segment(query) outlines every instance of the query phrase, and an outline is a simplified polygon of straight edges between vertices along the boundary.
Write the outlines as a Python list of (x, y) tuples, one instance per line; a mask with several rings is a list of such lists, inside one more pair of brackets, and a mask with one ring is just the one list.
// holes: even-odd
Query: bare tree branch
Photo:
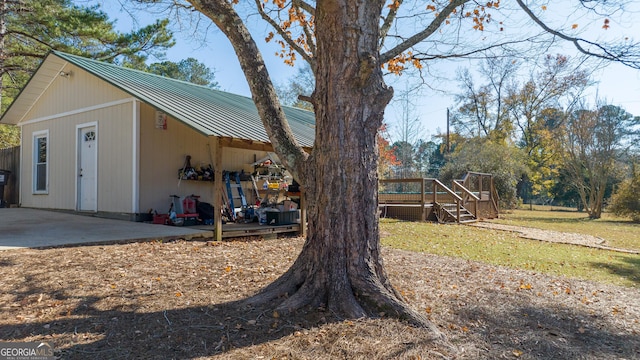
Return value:
[[(530, 37), (525, 39), (512, 41), (508, 41), (469, 51), (460, 53), (443, 54), (429, 54), (420, 52), (414, 53), (413, 58), (417, 59), (421, 61), (430, 60), (440, 59), (461, 58), (469, 58), (470, 56), (486, 52), (493, 49), (507, 47), (505, 46), (526, 42), (531, 41), (535, 39), (535, 37)], [(485, 56), (481, 57), (485, 59)]]
[[(518, 4), (531, 19), (542, 28), (549, 33), (562, 39), (573, 43), (577, 50), (584, 54), (591, 56), (621, 63), (635, 69), (640, 69), (640, 54), (628, 51), (637, 47), (637, 43), (615, 49), (609, 49), (603, 45), (582, 38), (572, 37), (555, 30), (546, 25), (541, 19), (536, 16), (522, 0), (515, 0)], [(602, 53), (597, 53), (584, 48), (581, 43), (583, 43), (594, 46), (602, 51)]]
[(470, 0), (452, 0), (435, 18), (424, 30), (414, 35), (397, 45), (395, 47), (380, 55), (380, 62), (385, 63), (401, 54), (408, 49), (429, 37), (444, 23), (451, 13), (453, 13), (454, 9), (468, 2)]
[(293, 4), (296, 6), (309, 13), (310, 15), (315, 16), (315, 8), (310, 4), (302, 0), (293, 0)]
[(379, 49), (382, 49), (384, 42), (389, 31), (392, 25), (396, 18), (398, 10), (402, 4), (404, 0), (397, 0), (397, 6), (390, 7), (390, 11), (384, 19), (380, 32), (380, 37), (381, 41), (380, 42)]

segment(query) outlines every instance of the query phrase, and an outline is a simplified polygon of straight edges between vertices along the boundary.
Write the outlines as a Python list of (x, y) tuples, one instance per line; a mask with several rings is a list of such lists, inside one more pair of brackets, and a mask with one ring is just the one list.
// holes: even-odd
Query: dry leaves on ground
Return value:
[(0, 294), (0, 341), (53, 341), (59, 356), (64, 359), (157, 359), (161, 358), (280, 359), (397, 359), (567, 359), (640, 358), (640, 303), (638, 290), (486, 265), (480, 263), (384, 248), (384, 260), (393, 283), (412, 306), (426, 313), (447, 335), (448, 343), (434, 341), (428, 332), (391, 319), (339, 320), (320, 308), (286, 317), (266, 308), (244, 308), (238, 301), (254, 293), (284, 272), (300, 251), (303, 240), (296, 237), (265, 241), (253, 239), (219, 243), (209, 242), (137, 243), (124, 245), (92, 246), (38, 250), (29, 249), (0, 252), (2, 283)]

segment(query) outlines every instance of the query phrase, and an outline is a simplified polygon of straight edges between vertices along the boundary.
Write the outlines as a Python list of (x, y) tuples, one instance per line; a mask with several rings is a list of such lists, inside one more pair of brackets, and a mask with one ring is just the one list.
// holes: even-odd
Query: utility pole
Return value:
[(449, 108), (447, 108), (447, 124), (446, 143), (446, 149), (447, 153), (450, 153), (450, 115)]

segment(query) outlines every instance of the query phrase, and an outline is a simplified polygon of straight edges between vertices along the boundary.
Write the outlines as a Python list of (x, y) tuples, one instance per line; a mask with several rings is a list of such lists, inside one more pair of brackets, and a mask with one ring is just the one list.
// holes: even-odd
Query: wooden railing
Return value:
[[(417, 193), (410, 193), (396, 194), (392, 197), (385, 197), (384, 194), (380, 194), (380, 205), (399, 204), (414, 205), (420, 205), (421, 209), (421, 220), (424, 221), (427, 219), (428, 205), (436, 204), (440, 202), (455, 203), (456, 207), (456, 218), (459, 223), (460, 219), (460, 210), (464, 207), (462, 198), (452, 190), (437, 179), (431, 178), (412, 178), (410, 179), (384, 179), (380, 180), (380, 184), (418, 184), (419, 186)], [(474, 199), (475, 195), (469, 193)], [(477, 206), (474, 208), (477, 210)]]
[(385, 203), (400, 204), (421, 204), (421, 220), (425, 222), (427, 215), (426, 205), (427, 203), (425, 189), (425, 184), (424, 179), (420, 178), (412, 178), (410, 179), (386, 179), (380, 180), (380, 184), (391, 183), (399, 183), (397, 184), (409, 183), (407, 184), (415, 183), (419, 184), (420, 189), (417, 197), (415, 196), (407, 196), (400, 198), (385, 200)]
[[(476, 212), (476, 216), (488, 218), (496, 218), (499, 214), (499, 197), (494, 184), (493, 175), (488, 173), (472, 172), (467, 172), (463, 178), (458, 180), (453, 180), (455, 190), (457, 184), (458, 185), (472, 193), (478, 192), (476, 204), (481, 209), (480, 214)], [(489, 184), (484, 184), (486, 180)], [(473, 186), (475, 182), (478, 186)]]
[(456, 205), (456, 220), (459, 224), (461, 219), (460, 213), (461, 215), (461, 209), (463, 206), (463, 199), (437, 179), (424, 179), (432, 181), (433, 185), (433, 204), (438, 204), (438, 188), (442, 189), (452, 197), (454, 202)]
[[(453, 184), (453, 192), (458, 192), (463, 193), (462, 202), (467, 209), (471, 211), (472, 214), (478, 219), (478, 201), (481, 199), (469, 190), (461, 183), (454, 179)], [(472, 204), (471, 210), (467, 204)]]
[[(475, 219), (486, 218), (495, 218), (499, 215), (498, 198), (491, 174), (472, 172), (468, 172), (462, 179), (453, 181), (451, 189), (436, 178), (385, 179), (380, 180), (381, 188), (393, 187), (390, 192), (380, 191), (379, 196), (379, 202), (384, 211), (395, 212), (399, 218), (407, 217), (414, 220), (426, 220), (435, 213), (440, 221), (444, 213), (443, 205), (447, 205), (449, 213), (456, 218), (456, 222), (461, 222), (461, 218), (468, 218), (470, 213)], [(400, 214), (400, 207), (407, 211)], [(461, 217), (461, 208), (464, 213)], [(394, 205), (397, 209), (391, 209)]]

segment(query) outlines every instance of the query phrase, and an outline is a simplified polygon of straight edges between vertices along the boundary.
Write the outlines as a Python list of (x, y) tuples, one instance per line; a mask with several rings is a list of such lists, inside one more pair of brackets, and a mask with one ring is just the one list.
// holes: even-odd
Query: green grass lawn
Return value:
[[(604, 282), (620, 285), (640, 288), (640, 255), (621, 253), (570, 245), (551, 243), (520, 238), (515, 233), (460, 225), (444, 225), (426, 222), (408, 222), (389, 219), (383, 219), (380, 224), (382, 235), (381, 244), (395, 248), (479, 261), (491, 264)], [(525, 222), (512, 218), (510, 224), (528, 226)], [(582, 222), (575, 221), (574, 227)]]
[(587, 213), (579, 212), (571, 209), (545, 206), (547, 207), (536, 206), (533, 211), (522, 209), (510, 211), (500, 215), (500, 219), (490, 220), (493, 222), (510, 225), (526, 226), (536, 228), (593, 235), (605, 239), (608, 246), (627, 249), (640, 250), (640, 224), (635, 224), (626, 219), (614, 217), (612, 214), (604, 213), (601, 219), (593, 220), (588, 219)]

